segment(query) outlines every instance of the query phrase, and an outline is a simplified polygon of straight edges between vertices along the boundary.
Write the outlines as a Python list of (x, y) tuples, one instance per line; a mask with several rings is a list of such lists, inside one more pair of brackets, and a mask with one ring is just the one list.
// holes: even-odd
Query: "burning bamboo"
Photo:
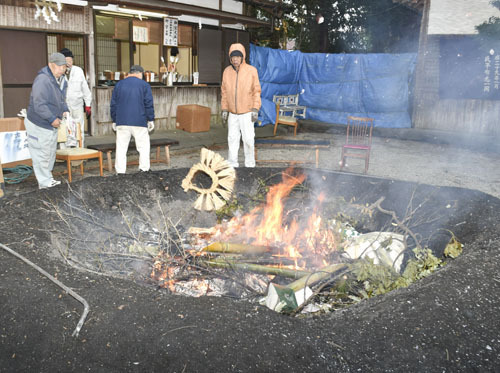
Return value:
[(236, 269), (249, 271), (255, 273), (265, 274), (272, 275), (276, 275), (289, 278), (302, 278), (311, 275), (311, 273), (306, 271), (275, 267), (262, 265), (251, 263), (242, 263), (234, 260), (218, 259), (213, 259), (211, 260), (203, 260), (200, 262), (211, 267), (228, 268), (232, 268)]
[(202, 251), (209, 252), (224, 253), (247, 254), (261, 254), (270, 252), (271, 248), (267, 246), (259, 246), (255, 245), (234, 243), (222, 242), (215, 242), (205, 247)]

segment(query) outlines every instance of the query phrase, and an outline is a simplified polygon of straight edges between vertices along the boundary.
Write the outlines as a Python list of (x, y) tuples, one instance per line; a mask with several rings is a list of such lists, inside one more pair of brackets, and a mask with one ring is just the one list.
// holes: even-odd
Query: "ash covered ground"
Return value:
[[(199, 213), (191, 208), (196, 196), (194, 192), (186, 193), (179, 187), (188, 169), (178, 169), (103, 178), (93, 177), (44, 191), (36, 191), (0, 200), (2, 219), (0, 223), (1, 243), (27, 257), (85, 298), (90, 305), (90, 313), (77, 338), (71, 336), (84, 307), (33, 269), (4, 250), (0, 250), (1, 371), (161, 371), (176, 372), (239, 371), (336, 372), (363, 371), (391, 372), (412, 371), (499, 371), (500, 322), (497, 316), (500, 310), (499, 242), (500, 200), (482, 192), (450, 187), (437, 187), (399, 181), (321, 171), (308, 170), (307, 186), (325, 190), (331, 203), (356, 199), (358, 204), (370, 204), (385, 196), (383, 207), (404, 217), (409, 205), (416, 209), (414, 230), (440, 255), (442, 229), (450, 229), (465, 246), (463, 254), (432, 275), (409, 287), (363, 301), (347, 309), (324, 315), (300, 319), (281, 315), (251, 301), (209, 297), (193, 298), (175, 295), (131, 279), (106, 276), (70, 265), (63, 259), (75, 241), (93, 250), (115, 234), (126, 234), (128, 221), (133, 230), (140, 229), (140, 220), (132, 222), (123, 218), (143, 209), (153, 216), (165, 215), (180, 230), (193, 226), (211, 226), (217, 221), (213, 213)], [(244, 205), (249, 205), (261, 179), (271, 183), (279, 181), (281, 168), (237, 169), (237, 199)], [(383, 226), (388, 222), (378, 218), (361, 222), (367, 230)], [(64, 221), (54, 208), (74, 214), (70, 222)], [(339, 212), (332, 206), (331, 215)]]

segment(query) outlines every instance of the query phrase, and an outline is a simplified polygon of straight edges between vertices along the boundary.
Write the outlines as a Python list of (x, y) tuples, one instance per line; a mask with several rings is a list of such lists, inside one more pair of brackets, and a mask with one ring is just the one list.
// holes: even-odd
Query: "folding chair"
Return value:
[(340, 162), (341, 171), (346, 164), (346, 157), (365, 158), (365, 174), (368, 170), (372, 138), (373, 123), (374, 119), (372, 118), (347, 116), (347, 129), (346, 142), (342, 147), (341, 164)]
[(84, 175), (83, 160), (97, 158), (99, 161), (100, 172), (100, 176), (103, 176), (103, 169), (102, 152), (97, 150), (82, 148), (82, 138), (80, 129), (80, 125), (78, 122), (77, 126), (77, 133), (78, 147), (71, 148), (59, 149), (56, 152), (56, 159), (63, 160), (67, 162), (68, 181), (71, 183), (72, 181), (72, 175), (71, 162), (81, 160), (80, 168), (82, 177)]

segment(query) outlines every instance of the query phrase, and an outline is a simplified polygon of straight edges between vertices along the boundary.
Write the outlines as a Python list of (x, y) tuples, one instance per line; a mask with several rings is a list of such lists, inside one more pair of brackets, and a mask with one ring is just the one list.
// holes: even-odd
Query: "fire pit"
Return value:
[[(52, 236), (58, 254), (69, 264), (82, 270), (136, 281), (141, 284), (159, 287), (173, 293), (194, 296), (210, 295), (259, 300), (273, 310), (297, 313), (306, 301), (323, 300), (308, 308), (308, 312), (338, 309), (366, 298), (405, 286), (439, 268), (445, 247), (451, 242), (461, 252), (461, 245), (456, 238), (467, 225), (457, 210), (456, 200), (442, 199), (439, 189), (391, 182), (301, 169), (240, 169), (234, 198), (218, 213), (193, 210), (192, 202), (198, 196), (192, 191), (185, 194), (177, 192), (178, 185), (170, 185), (168, 176), (156, 178), (156, 185), (145, 193), (135, 187), (120, 196), (113, 192), (93, 200), (78, 191), (72, 191), (64, 198), (48, 206), (66, 229)], [(196, 178), (201, 187), (207, 182), (202, 173)], [(359, 235), (374, 237), (367, 243), (359, 240)], [(402, 273), (409, 259), (411, 265), (410, 274)], [(167, 197), (173, 192), (175, 199)]]
[[(352, 307), (313, 318), (300, 319), (283, 316), (253, 301), (262, 298), (252, 290), (246, 294), (252, 301), (241, 300), (242, 291), (250, 284), (244, 282), (221, 297), (186, 297), (168, 293), (168, 278), (152, 277), (152, 266), (162, 253), (170, 253), (171, 262), (180, 258), (177, 267), (199, 272), (205, 277), (207, 269), (195, 261), (184, 263), (181, 254), (196, 247), (188, 233), (190, 228), (216, 229), (230, 222), (219, 220), (233, 215), (240, 218), (259, 206), (269, 194), (267, 189), (282, 182), (283, 169), (237, 169), (235, 208), (225, 211), (227, 216), (194, 210), (195, 193), (186, 193), (179, 187), (187, 169), (103, 178), (89, 178), (77, 183), (0, 202), (2, 210), (10, 218), (1, 222), (2, 240), (43, 267), (88, 300), (91, 310), (77, 340), (67, 339), (80, 314), (80, 307), (62, 294), (50, 295), (51, 287), (9, 256), (2, 256), (3, 272), (2, 348), (6, 353), (0, 362), (2, 366), (24, 369), (39, 367), (56, 370), (63, 364), (99, 369), (131, 369), (138, 364), (142, 370), (237, 371), (393, 371), (422, 369), (494, 371), (498, 366), (498, 340), (500, 301), (495, 297), (500, 289), (498, 240), (500, 201), (483, 193), (457, 188), (445, 188), (317, 170), (305, 170), (305, 180), (292, 188), (283, 205), (282, 226), (291, 226), (294, 217), (312, 216), (316, 208), (323, 220), (347, 219), (358, 232), (412, 230), (407, 242), (410, 248), (419, 243), (441, 259), (452, 232), (464, 246), (464, 253), (432, 275), (407, 287), (360, 302)], [(306, 262), (305, 271), (333, 264), (336, 253), (314, 253)], [(275, 240), (283, 245), (256, 241), (237, 243), (281, 250), (288, 241), (281, 235)], [(210, 271), (221, 273), (221, 282), (248, 271), (209, 267)], [(267, 285), (268, 275), (258, 274), (250, 286)], [(210, 240), (198, 242), (201, 249), (205, 248)], [(295, 279), (282, 277), (284, 286)], [(212, 236), (219, 242), (225, 243), (223, 236)], [(291, 264), (290, 256), (281, 264)], [(240, 298), (228, 299), (235, 292)], [(54, 352), (48, 359), (47, 348)], [(292, 242), (300, 242), (296, 235)], [(178, 282), (182, 279), (170, 274)]]

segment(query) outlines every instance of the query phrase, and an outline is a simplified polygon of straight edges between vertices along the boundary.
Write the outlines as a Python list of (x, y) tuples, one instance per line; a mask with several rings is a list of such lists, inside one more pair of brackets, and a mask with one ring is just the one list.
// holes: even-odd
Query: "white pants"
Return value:
[(229, 113), (228, 120), (228, 162), (233, 167), (238, 167), (238, 153), (240, 145), (240, 138), (243, 142), (245, 161), (245, 167), (255, 167), (254, 141), (255, 135), (254, 123), (251, 120), (252, 112), (242, 114), (237, 114)]
[(38, 183), (41, 188), (49, 186), (53, 178), (52, 171), (54, 166), (57, 147), (57, 128), (47, 129), (36, 125), (26, 118), (25, 118), (24, 122), (28, 137), (28, 148), (32, 159), (33, 169)]
[(134, 137), (137, 151), (139, 152), (139, 169), (142, 171), (149, 171), (150, 167), (150, 142), (149, 133), (147, 127), (133, 126), (121, 125), (117, 125), (116, 136), (116, 150), (115, 169), (118, 174), (123, 174), (126, 172), (127, 160), (127, 153), (130, 140), (132, 135)]

